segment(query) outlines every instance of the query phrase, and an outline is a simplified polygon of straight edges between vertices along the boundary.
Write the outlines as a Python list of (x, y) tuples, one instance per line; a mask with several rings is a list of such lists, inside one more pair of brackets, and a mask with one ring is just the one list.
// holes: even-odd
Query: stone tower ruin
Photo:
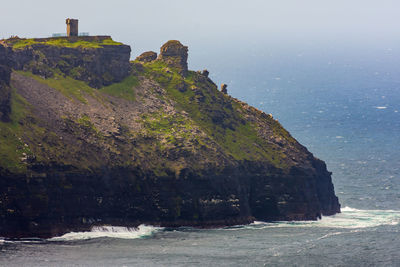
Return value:
[(78, 20), (76, 19), (72, 19), (68, 18), (66, 19), (67, 29), (67, 36), (78, 36)]

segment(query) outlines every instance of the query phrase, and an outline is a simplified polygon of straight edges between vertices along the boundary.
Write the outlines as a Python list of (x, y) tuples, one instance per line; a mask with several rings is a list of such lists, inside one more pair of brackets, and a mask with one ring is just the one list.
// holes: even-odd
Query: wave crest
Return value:
[(362, 210), (349, 207), (345, 207), (340, 210), (343, 212), (332, 216), (324, 216), (321, 220), (315, 221), (303, 221), (281, 222), (270, 223), (255, 221), (251, 226), (255, 228), (266, 227), (312, 227), (335, 228), (339, 228), (350, 229), (374, 227), (385, 225), (396, 225), (400, 223), (400, 211), (392, 210)]
[(54, 237), (49, 239), (49, 241), (66, 241), (85, 240), (89, 239), (109, 237), (110, 238), (131, 239), (135, 239), (148, 237), (153, 235), (164, 228), (145, 225), (140, 225), (135, 228), (116, 226), (96, 226), (92, 227), (91, 231), (85, 232), (71, 232), (58, 237)]

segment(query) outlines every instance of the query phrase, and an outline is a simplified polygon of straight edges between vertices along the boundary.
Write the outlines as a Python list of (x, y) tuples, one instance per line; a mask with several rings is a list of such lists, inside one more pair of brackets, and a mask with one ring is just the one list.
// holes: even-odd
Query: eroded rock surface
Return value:
[(179, 41), (175, 40), (171, 40), (164, 44), (160, 49), (160, 55), (159, 53), (158, 59), (164, 62), (168, 65), (172, 67), (177, 69), (179, 73), (183, 74), (181, 75), (186, 75), (188, 70), (187, 60), (188, 58), (188, 47), (181, 44)]

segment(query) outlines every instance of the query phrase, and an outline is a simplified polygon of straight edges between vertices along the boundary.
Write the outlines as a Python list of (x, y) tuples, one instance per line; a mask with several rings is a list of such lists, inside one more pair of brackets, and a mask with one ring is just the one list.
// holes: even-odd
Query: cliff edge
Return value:
[(75, 37), (69, 38), (26, 39), (15, 38), (2, 41), (0, 45), (0, 230), (0, 237), (50, 237), (71, 231), (88, 230), (95, 225), (108, 225), (136, 226), (143, 223), (165, 226), (187, 226), (210, 227), (249, 223), (255, 220), (271, 221), (284, 220), (312, 220), (341, 211), (326, 165), (295, 140), (273, 117), (219, 91), (206, 72), (189, 71), (187, 66), (188, 48), (177, 41), (170, 41), (162, 46), (159, 55), (148, 51), (129, 63), (131, 47), (113, 41), (110, 37)]

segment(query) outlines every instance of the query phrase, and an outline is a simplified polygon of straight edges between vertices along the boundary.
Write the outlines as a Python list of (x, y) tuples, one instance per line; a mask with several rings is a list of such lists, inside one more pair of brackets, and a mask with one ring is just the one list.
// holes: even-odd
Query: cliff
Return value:
[(8, 86), (10, 85), (11, 63), (9, 59), (10, 50), (1, 45), (0, 46), (0, 121), (9, 121), (9, 117), (11, 110), (11, 88)]
[(93, 37), (61, 37), (55, 38), (25, 39), (13, 38), (5, 41), (5, 45), (12, 47), (14, 51), (12, 55), (13, 69), (20, 70), (29, 71), (36, 75), (46, 78), (54, 77), (54, 70), (78, 80), (84, 81), (91, 87), (98, 88), (122, 81), (130, 72), (130, 66), (129, 62), (131, 50), (129, 46), (114, 41), (108, 36), (95, 36)]
[(6, 69), (14, 68), (10, 77), (8, 70), (1, 76), (6, 88), (10, 88), (8, 120), (0, 122), (0, 236), (13, 237), (35, 236), (44, 237), (58, 235), (69, 231), (88, 230), (91, 226), (107, 224), (133, 226), (143, 223), (167, 226), (190, 226), (209, 227), (249, 223), (255, 220), (310, 220), (340, 212), (340, 206), (334, 192), (331, 176), (322, 160), (317, 159), (291, 136), (273, 117), (219, 91), (206, 72), (194, 72), (187, 69), (187, 48), (177, 41), (170, 41), (163, 45), (159, 55), (149, 51), (129, 63), (129, 47), (108, 39), (69, 39), (61, 41), (57, 39), (11, 39), (2, 42), (7, 48), (0, 48), (0, 59), (3, 52)]

